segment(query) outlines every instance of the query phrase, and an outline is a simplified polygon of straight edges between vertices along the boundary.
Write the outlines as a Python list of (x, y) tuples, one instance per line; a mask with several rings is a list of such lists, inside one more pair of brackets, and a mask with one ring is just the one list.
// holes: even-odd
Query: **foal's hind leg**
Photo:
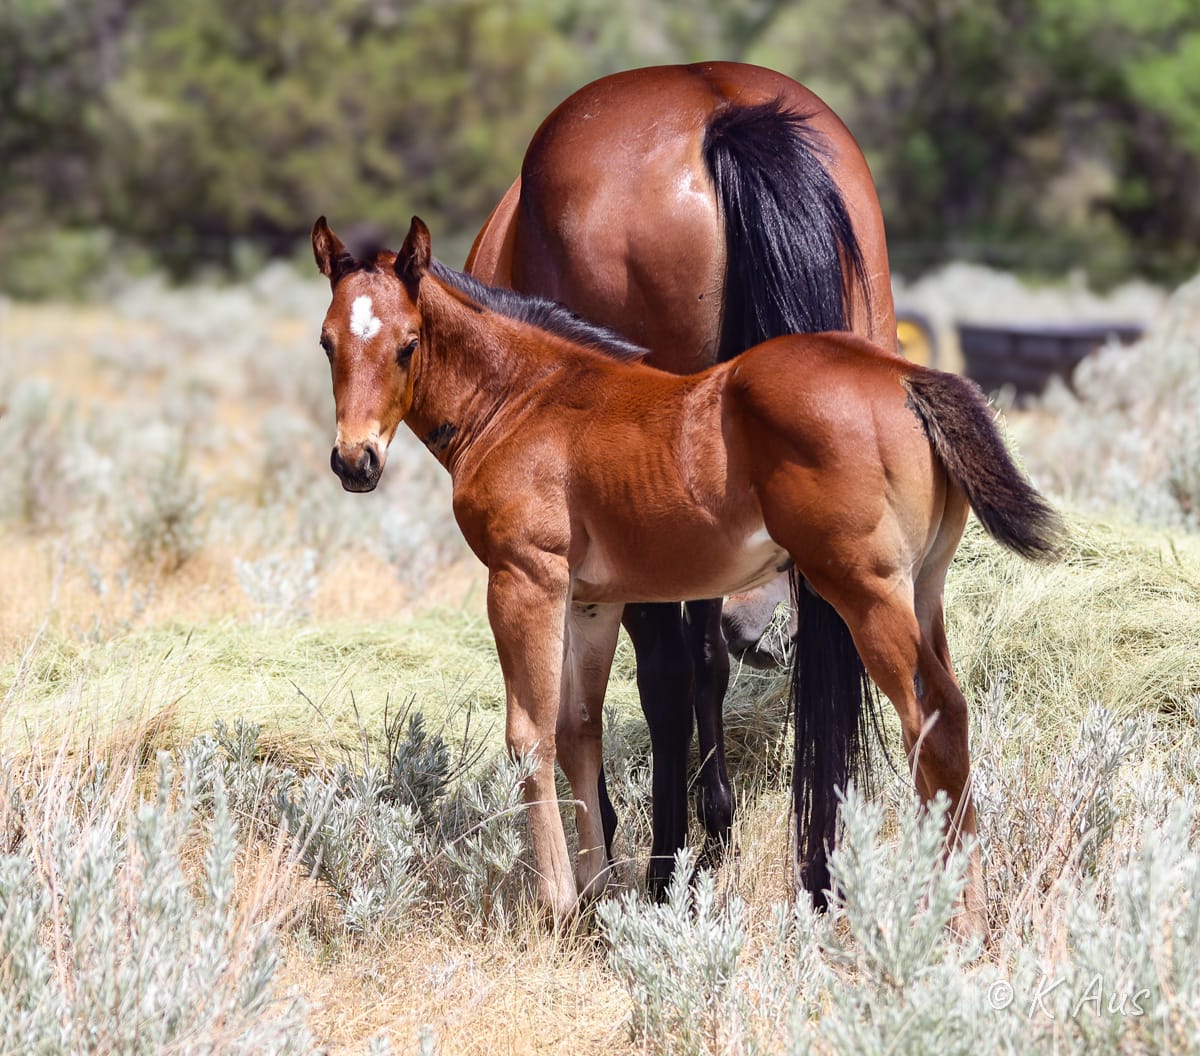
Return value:
[(687, 834), (686, 763), (692, 732), (692, 704), (693, 669), (683, 630), (681, 609), (679, 603), (626, 605), (623, 621), (635, 649), (639, 698), (650, 732), (652, 756), (652, 844), (646, 884), (653, 898), (662, 899), (673, 867), (673, 854), (685, 845)]
[[(975, 835), (976, 823), (971, 791), (966, 700), (939, 652), (947, 657), (943, 631), (940, 638), (940, 582), (938, 586), (938, 620), (919, 619), (912, 582), (897, 578), (862, 582), (848, 576), (839, 583), (823, 582), (818, 588), (846, 620), (867, 672), (892, 703), (899, 716), (918, 791), (926, 802), (941, 788), (951, 800), (950, 842), (955, 845), (965, 835)], [(982, 934), (987, 928), (979, 879), (978, 852), (972, 851), (960, 925), (966, 930)], [(925, 581), (921, 611), (927, 612), (929, 581)]]
[(693, 705), (698, 734), (701, 764), (697, 802), (697, 812), (704, 826), (709, 842), (708, 853), (716, 856), (727, 841), (732, 824), (734, 805), (725, 752), (723, 725), (723, 704), (729, 681), (729, 654), (722, 626), (722, 598), (686, 603), (686, 632), (694, 668)]
[[(951, 819), (951, 831), (956, 839), (977, 834), (977, 822), (970, 785), (968, 746), (968, 717), (966, 703), (953, 671), (944, 624), (942, 594), (943, 570), (932, 575), (921, 574), (917, 582), (916, 610), (924, 641), (930, 646), (934, 662), (928, 664), (932, 679), (939, 685), (941, 698), (958, 703), (943, 710), (916, 747), (905, 744), (915, 769), (930, 791), (922, 793), (927, 797), (954, 779), (960, 769), (966, 773), (965, 788), (961, 798), (955, 799), (955, 811)], [(982, 872), (978, 851), (973, 851), (968, 864), (967, 885), (963, 898), (966, 913), (964, 923), (967, 929), (983, 932), (986, 926)]]
[(564, 652), (562, 692), (557, 725), (557, 757), (575, 796), (579, 848), (576, 863), (576, 883), (581, 896), (597, 895), (607, 881), (611, 838), (603, 811), (604, 803), (599, 796), (602, 773), (602, 734), (603, 704), (619, 629), (622, 609), (621, 605), (573, 604), (568, 610)]

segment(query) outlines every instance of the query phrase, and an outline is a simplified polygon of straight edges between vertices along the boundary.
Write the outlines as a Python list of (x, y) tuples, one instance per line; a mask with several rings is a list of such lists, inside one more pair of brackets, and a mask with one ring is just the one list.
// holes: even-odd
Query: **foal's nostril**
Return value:
[(380, 460), (377, 451), (373, 445), (367, 445), (364, 450), (364, 454), (359, 466), (363, 472), (369, 479), (378, 476), (380, 469)]
[(331, 449), (330, 462), (331, 469), (337, 476), (342, 477), (345, 471), (345, 464), (341, 457), (338, 447), (336, 445)]

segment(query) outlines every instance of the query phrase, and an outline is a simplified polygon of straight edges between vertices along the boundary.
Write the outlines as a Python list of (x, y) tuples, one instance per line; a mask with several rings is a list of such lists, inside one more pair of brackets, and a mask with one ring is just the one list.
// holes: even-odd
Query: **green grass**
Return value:
[[(466, 611), (436, 609), (398, 622), (347, 622), (274, 626), (225, 620), (197, 627), (172, 624), (139, 630), (90, 646), (64, 635), (44, 636), (23, 662), (17, 658), (0, 669), (0, 685), (9, 686), (7, 702), (0, 708), (0, 737), (5, 745), (60, 743), (64, 735), (76, 740), (122, 738), (133, 724), (149, 730), (155, 747), (172, 747), (212, 728), (215, 721), (241, 718), (260, 725), (273, 753), (301, 767), (331, 760), (381, 738), (385, 707), (391, 715), (412, 703), (434, 728), (445, 728), (450, 738), (462, 735), (467, 725), (499, 746), (503, 743), (504, 689), (490, 629), (483, 617)], [(630, 652), (626, 642), (616, 664), (610, 699), (624, 709), (637, 708)]]
[(1096, 702), (1121, 715), (1189, 716), (1200, 697), (1200, 539), (1193, 535), (1072, 518), (1070, 540), (1061, 562), (1037, 566), (1013, 557), (990, 541), (973, 521), (952, 567), (946, 595), (950, 643), (958, 674), (969, 696), (988, 691), (999, 679), (1005, 681), (1007, 693), (1039, 739), (1075, 729), (1085, 709)]
[[(393, 713), (412, 702), (433, 724), (459, 735), (467, 724), (501, 744), (505, 694), (489, 626), (478, 611), (437, 609), (399, 621), (267, 625), (227, 620), (200, 626), (169, 624), (136, 630), (93, 645), (51, 632), (22, 659), (0, 667), (0, 685), (11, 687), (0, 715), (0, 736), (8, 746), (27, 741), (106, 737), (137, 723), (152, 729), (156, 746), (169, 746), (238, 717), (260, 724), (273, 749), (299, 764), (326, 761), (381, 735), (385, 706)], [(972, 522), (951, 571), (946, 594), (951, 651), (965, 692), (976, 700), (1003, 680), (1008, 698), (1040, 742), (1071, 735), (1088, 705), (1099, 703), (1119, 714), (1147, 713), (1189, 721), (1200, 692), (1200, 539), (1075, 519), (1066, 558), (1057, 564), (1033, 565), (1001, 550)], [(785, 678), (735, 670), (725, 721), (735, 767), (745, 770), (784, 765), (780, 724)], [(608, 697), (621, 721), (620, 736), (639, 752), (649, 743), (637, 709), (632, 650), (622, 638)]]

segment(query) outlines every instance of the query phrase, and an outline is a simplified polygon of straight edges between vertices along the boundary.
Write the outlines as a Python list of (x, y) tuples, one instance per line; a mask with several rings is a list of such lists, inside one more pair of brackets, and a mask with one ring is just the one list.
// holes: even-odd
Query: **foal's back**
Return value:
[(797, 556), (836, 543), (840, 552), (854, 541), (885, 541), (901, 562), (926, 550), (945, 495), (946, 478), (908, 401), (903, 379), (916, 368), (849, 334), (778, 337), (696, 375), (680, 376), (588, 355), (565, 359), (561, 370), (530, 395), (540, 410), (512, 440), (514, 458), (553, 452), (562, 474), (542, 462), (542, 476), (567, 482), (561, 493), (572, 560), (585, 587), (580, 600), (639, 601), (696, 597), (745, 589), (769, 577), (787, 558), (768, 536)]

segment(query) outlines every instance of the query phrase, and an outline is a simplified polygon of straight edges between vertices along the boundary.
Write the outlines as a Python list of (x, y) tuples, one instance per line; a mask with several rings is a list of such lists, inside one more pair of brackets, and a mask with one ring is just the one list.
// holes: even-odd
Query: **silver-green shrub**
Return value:
[[(42, 783), (10, 783), (4, 816), (6, 853), (0, 859), (0, 1053), (298, 1053), (312, 1051), (301, 1002), (272, 992), (277, 960), (274, 926), (254, 907), (237, 906), (234, 896), (238, 841), (219, 773), (177, 766), (168, 756), (159, 756), (155, 795), (131, 804), (118, 788), (99, 798), (61, 772)], [(206, 845), (199, 870), (187, 866), (197, 839)]]
[(1021, 446), (1032, 473), (1043, 485), (1081, 506), (1132, 513), (1148, 521), (1200, 529), (1200, 437), (1195, 420), (1200, 396), (1200, 276), (1178, 289), (1147, 337), (1132, 347), (1111, 346), (1085, 359), (1075, 371), (1072, 390), (1060, 385), (1048, 391), (1040, 406), (1051, 415), (1041, 415)]
[(455, 764), (443, 736), (427, 731), (422, 714), (408, 710), (385, 727), (385, 753), (380, 761), (347, 762), (301, 776), (258, 756), (259, 727), (239, 722), (230, 727), (219, 724), (215, 736), (194, 741), (188, 752), (212, 755), (239, 815), (256, 832), (268, 835), (279, 822), (285, 826), (292, 855), (327, 888), (350, 932), (377, 939), (393, 936), (419, 907), (449, 905), (466, 931), (507, 927), (528, 892), (518, 865), (525, 851), (523, 783), (531, 771), (529, 761), (498, 755), (477, 771), (466, 769), (478, 753), (465, 745), (459, 757), (468, 762)]
[(416, 812), (424, 829), (430, 829), (435, 825), (442, 801), (455, 775), (448, 744), (440, 734), (430, 734), (426, 728), (424, 715), (420, 712), (412, 712), (405, 727), (402, 714), (394, 723), (385, 721), (386, 754), (389, 795)]
[(1063, 744), (1055, 751), (1040, 750), (1028, 736), (1027, 718), (1012, 704), (1005, 679), (998, 679), (979, 703), (972, 784), (978, 816), (988, 901), (1002, 909), (1007, 920), (995, 922), (1019, 930), (1040, 907), (1045, 894), (1056, 884), (1097, 872), (1118, 820), (1117, 795), (1121, 771), (1151, 735), (1146, 720), (1118, 719), (1113, 713), (1095, 704), (1084, 713), (1074, 743)]
[(84, 469), (94, 469), (95, 453), (87, 444), (73, 406), (56, 403), (52, 387), (42, 380), (28, 380), (14, 384), (10, 393), (0, 395), (0, 404), (7, 403), (0, 415), (0, 519), (10, 519), (26, 527), (42, 528), (67, 522), (81, 506), (87, 506), (95, 491)]
[(654, 1052), (709, 1054), (728, 1051), (743, 1026), (741, 1013), (742, 997), (735, 983), (739, 959), (746, 940), (746, 904), (738, 897), (719, 901), (713, 876), (708, 870), (699, 871), (692, 885), (692, 856), (686, 848), (676, 854), (675, 867), (664, 903), (654, 904), (631, 892), (599, 905), (596, 913), (610, 948), (609, 965), (631, 993), (633, 1035)]
[[(842, 807), (844, 832), (829, 861), (833, 887), (830, 917), (818, 940), (827, 965), (835, 972), (828, 985), (830, 1007), (814, 1026), (812, 1034), (832, 1051), (875, 1056), (936, 1051), (969, 1056), (988, 1044), (992, 1052), (1005, 1050), (996, 1031), (986, 1024), (990, 1014), (983, 991), (966, 979), (965, 968), (978, 951), (978, 943), (959, 942), (950, 926), (966, 883), (967, 846), (947, 853), (943, 847), (950, 802), (941, 792), (924, 811), (909, 805), (898, 813), (896, 834), (885, 839), (886, 813), (881, 803), (867, 801), (852, 788)], [(807, 1043), (803, 1033), (793, 1039), (793, 1051), (802, 1051)]]
[(137, 454), (138, 463), (128, 469), (129, 489), (121, 508), (121, 521), (135, 560), (159, 565), (168, 571), (175, 571), (197, 552), (205, 538), (205, 490), (190, 468), (190, 451), (182, 431), (165, 425), (159, 425), (143, 431), (144, 450)]
[(421, 858), (422, 838), (417, 825), (417, 815), (406, 805), (385, 800), (386, 774), (380, 768), (368, 765), (357, 771), (341, 765), (330, 775), (312, 775), (302, 780), (294, 791), (285, 792), (281, 800), (282, 812), (301, 860), (328, 885), (342, 907), (349, 930), (365, 934), (385, 932), (399, 924), (408, 914), (420, 892), (420, 884), (412, 871)]
[(302, 620), (308, 617), (320, 582), (317, 572), (317, 552), (311, 548), (305, 548), (297, 554), (274, 553), (255, 560), (234, 559), (235, 574), (243, 592), (254, 606), (255, 619), (264, 623), (282, 623)]
[(442, 809), (433, 852), (442, 856), (446, 866), (430, 874), (432, 893), (452, 906), (469, 932), (506, 927), (512, 920), (514, 908), (521, 905), (528, 891), (518, 866), (525, 849), (523, 784), (533, 774), (534, 760), (530, 757), (511, 758), (505, 754), (495, 756), (481, 774), (466, 776), (448, 796)]
[(1145, 824), (1136, 849), (1107, 881), (1092, 880), (1068, 911), (1067, 928), (1070, 955), (1060, 974), (1066, 983), (1051, 1006), (1065, 1014), (1061, 1022), (1079, 1051), (1133, 1052), (1182, 1054), (1200, 1052), (1200, 973), (1196, 972), (1200, 949), (1200, 856), (1195, 847), (1197, 815), (1193, 797), (1178, 801), (1163, 822)]
[(692, 859), (682, 857), (666, 903), (655, 907), (627, 893), (597, 909), (612, 969), (630, 993), (633, 1040), (645, 1052), (684, 1054), (781, 1052), (835, 1054), (980, 1053), (1069, 1055), (1200, 1052), (1200, 852), (1197, 848), (1200, 814), (1187, 787), (1200, 770), (1200, 739), (1196, 732), (1119, 719), (1097, 706), (1086, 712), (1074, 740), (1055, 752), (1026, 753), (1019, 724), (1003, 725), (1004, 693), (999, 686), (982, 709), (989, 740), (977, 757), (980, 829), (987, 870), (1005, 873), (989, 890), (993, 927), (990, 947), (958, 938), (952, 925), (965, 880), (966, 856), (943, 846), (947, 803), (941, 796), (924, 809), (897, 778), (890, 796), (872, 803), (851, 789), (842, 806), (843, 832), (830, 860), (834, 886), (829, 914), (815, 915), (804, 900), (774, 906), (767, 928), (733, 895), (720, 898), (711, 875), (701, 872), (690, 892), (684, 879)]

